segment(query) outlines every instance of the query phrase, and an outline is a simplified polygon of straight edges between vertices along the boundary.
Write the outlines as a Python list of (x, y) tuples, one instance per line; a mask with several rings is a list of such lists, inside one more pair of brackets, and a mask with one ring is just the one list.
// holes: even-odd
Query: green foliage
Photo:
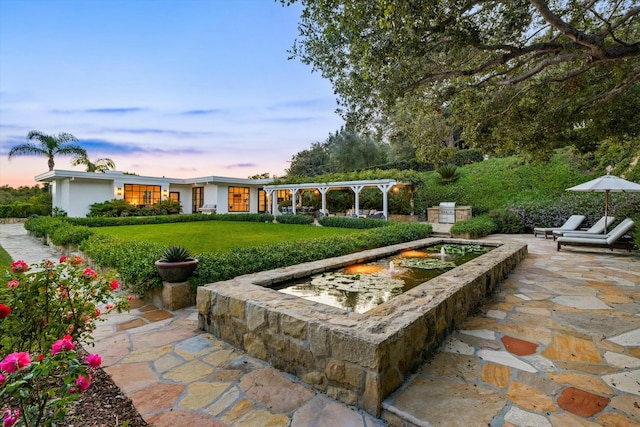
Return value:
[(453, 156), (447, 161), (450, 163), (459, 167), (469, 164), (479, 162), (483, 162), (484, 158), (482, 151), (475, 149), (464, 149), (460, 150), (457, 150)]
[(156, 243), (119, 239), (111, 236), (95, 234), (90, 237), (80, 245), (80, 249), (95, 263), (104, 268), (113, 268), (118, 272), (124, 283), (136, 293), (143, 296), (150, 290), (162, 287), (162, 281), (158, 275), (154, 264), (159, 258), (163, 250), (163, 246)]
[(457, 222), (451, 227), (451, 231), (452, 235), (468, 235), (472, 238), (478, 238), (486, 236), (497, 231), (497, 224), (488, 216), (477, 216), (479, 217), (474, 217), (465, 221)]
[(325, 216), (318, 220), (322, 226), (331, 227), (345, 228), (366, 229), (384, 227), (390, 226), (393, 223), (381, 219), (359, 218), (342, 217), (338, 216), (327, 217)]
[(71, 245), (72, 246), (79, 246), (80, 244), (94, 233), (89, 227), (83, 226), (76, 226), (66, 223), (63, 225), (56, 228), (53, 232), (49, 234), (51, 241), (54, 245), (61, 246)]
[(515, 234), (524, 233), (525, 229), (524, 223), (522, 217), (516, 211), (509, 209), (497, 209), (489, 212), (489, 216), (496, 226), (496, 232), (506, 234)]
[(193, 222), (222, 221), (251, 222), (271, 222), (274, 217), (270, 214), (214, 214), (210, 215), (196, 214), (183, 214), (181, 215), (163, 215), (139, 217), (107, 217), (67, 218), (68, 222), (75, 225), (85, 225), (91, 227), (122, 226), (152, 224), (163, 224)]
[(331, 82), (338, 97), (342, 115), (349, 129), (372, 129), (385, 134), (397, 134), (415, 147), (418, 158), (432, 162), (446, 159), (448, 148), (463, 142), (491, 154), (526, 153), (543, 159), (556, 148), (571, 145), (590, 152), (603, 140), (611, 136), (638, 135), (640, 128), (637, 113), (640, 106), (640, 86), (637, 81), (639, 59), (637, 47), (640, 36), (635, 2), (607, 0), (589, 1), (589, 8), (578, 2), (536, 2), (535, 7), (528, 1), (465, 1), (359, 0), (343, 1), (303, 0), (299, 35), (292, 49), (293, 56), (317, 70)]
[(417, 188), (414, 194), (416, 212), (423, 212), (426, 208), (439, 205), (440, 202), (454, 202), (458, 205), (472, 205), (474, 215), (483, 215), (494, 209), (506, 208), (520, 202), (546, 200), (554, 199), (567, 194), (566, 189), (591, 179), (579, 169), (583, 161), (568, 151), (560, 151), (547, 162), (532, 162), (517, 156), (503, 158), (492, 158), (482, 162), (474, 163), (461, 167), (458, 181), (445, 186), (438, 185), (438, 175), (434, 172), (425, 174), (425, 185)]
[(330, 135), (324, 143), (314, 143), (309, 150), (304, 150), (296, 154), (292, 158), (290, 166), (287, 170), (287, 176), (299, 176), (312, 177), (333, 172), (344, 172), (366, 168), (387, 163), (389, 146), (385, 143), (368, 135), (360, 135), (343, 129)]
[(165, 262), (182, 262), (190, 260), (192, 258), (189, 252), (185, 247), (179, 246), (170, 246), (163, 251), (159, 259), (160, 261)]
[(43, 188), (36, 186), (31, 187), (23, 186), (16, 189), (8, 186), (2, 186), (0, 189), (0, 218), (27, 218), (32, 215), (49, 215), (52, 206), (51, 197), (47, 187)]
[(451, 164), (447, 164), (439, 167), (436, 172), (439, 176), (438, 182), (444, 185), (455, 182), (459, 179), (460, 175), (457, 166)]
[(32, 217), (27, 220), (24, 225), (25, 229), (30, 232), (36, 237), (45, 237), (54, 233), (56, 228), (64, 226), (67, 224), (65, 218), (59, 217), (40, 216), (38, 217)]
[[(48, 135), (35, 130), (28, 133), (27, 138), (29, 142), (12, 147), (8, 154), (9, 160), (16, 156), (31, 155), (46, 156), (48, 159), (49, 172), (54, 169), (54, 155), (64, 155), (87, 156), (86, 150), (73, 142), (78, 141), (76, 137), (68, 133), (60, 133), (57, 135)], [(34, 139), (37, 143), (32, 142)]]
[(313, 216), (305, 215), (299, 215), (280, 215), (276, 217), (277, 222), (283, 224), (312, 224), (314, 220)]

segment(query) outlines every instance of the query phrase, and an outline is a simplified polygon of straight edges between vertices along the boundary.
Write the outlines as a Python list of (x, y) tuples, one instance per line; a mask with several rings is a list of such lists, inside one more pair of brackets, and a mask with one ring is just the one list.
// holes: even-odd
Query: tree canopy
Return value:
[[(412, 141), (421, 160), (437, 158), (456, 131), (461, 142), (491, 152), (524, 152), (542, 154), (560, 146), (573, 145), (585, 151), (592, 151), (599, 140), (614, 136), (639, 136), (640, 128), (637, 112), (640, 107), (640, 6), (634, 0), (376, 0), (304, 0), (299, 35), (292, 49), (292, 54), (331, 81), (338, 96), (343, 116), (352, 129), (382, 128), (389, 137), (399, 134)], [(280, 0), (286, 4), (296, 1)]]
[[(57, 135), (48, 135), (35, 130), (28, 133), (27, 138), (29, 142), (15, 146), (9, 151), (8, 158), (11, 159), (16, 156), (23, 155), (31, 155), (44, 156), (48, 158), (48, 163), (49, 171), (53, 171), (54, 165), (54, 155), (72, 155), (87, 158), (86, 150), (73, 142), (78, 141), (76, 137), (68, 133), (60, 133)], [(38, 141), (36, 145), (32, 140)]]
[(116, 166), (113, 160), (109, 158), (100, 158), (93, 161), (90, 160), (87, 155), (80, 155), (73, 159), (71, 164), (74, 166), (82, 165), (86, 167), (86, 172), (103, 172), (107, 170), (115, 170)]
[(304, 150), (292, 156), (291, 164), (287, 171), (288, 176), (307, 176), (311, 177), (334, 172), (347, 172), (379, 165), (387, 163), (389, 148), (387, 144), (367, 135), (360, 135), (343, 129), (330, 135), (324, 143), (314, 142), (310, 149)]

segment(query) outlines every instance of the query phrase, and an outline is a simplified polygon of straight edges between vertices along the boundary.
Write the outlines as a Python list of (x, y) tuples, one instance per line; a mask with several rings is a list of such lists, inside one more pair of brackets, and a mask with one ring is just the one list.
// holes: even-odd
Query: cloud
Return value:
[(215, 115), (219, 114), (226, 113), (226, 110), (220, 109), (198, 109), (194, 110), (189, 110), (178, 113), (181, 115)]
[(295, 100), (274, 104), (268, 107), (269, 110), (294, 109), (304, 109), (319, 108), (323, 109), (329, 106), (335, 106), (336, 104), (335, 99), (324, 97), (323, 98), (307, 99)]
[(66, 110), (54, 109), (50, 110), (51, 113), (58, 114), (75, 114), (79, 113), (106, 114), (125, 114), (145, 111), (148, 109), (136, 107), (127, 107), (125, 108), (96, 108), (92, 109), (72, 110)]
[(231, 164), (226, 166), (225, 169), (248, 168), (255, 167), (258, 165), (254, 163), (238, 163), (236, 164)]
[(165, 149), (148, 147), (134, 142), (115, 142), (104, 140), (93, 139), (91, 140), (81, 140), (79, 144), (90, 153), (95, 152), (100, 153), (124, 155), (137, 154), (170, 154), (174, 155), (185, 154), (199, 154), (204, 153), (204, 151), (191, 147), (172, 147)]

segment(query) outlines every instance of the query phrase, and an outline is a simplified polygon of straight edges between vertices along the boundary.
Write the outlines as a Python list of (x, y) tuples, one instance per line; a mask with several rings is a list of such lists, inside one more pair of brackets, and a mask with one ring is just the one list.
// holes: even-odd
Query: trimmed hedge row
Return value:
[(115, 226), (133, 225), (156, 224), (183, 222), (208, 221), (228, 221), (251, 222), (272, 222), (274, 217), (270, 214), (213, 214), (209, 215), (199, 214), (186, 214), (184, 215), (166, 215), (138, 217), (98, 217), (76, 218), (67, 218), (68, 222), (75, 225), (82, 225), (90, 227)]
[(342, 217), (334, 216), (332, 217), (323, 217), (318, 220), (321, 225), (329, 227), (367, 229), (390, 226), (393, 223), (379, 219), (365, 218), (360, 218)]
[(277, 222), (283, 224), (312, 224), (314, 220), (313, 216), (305, 215), (300, 215), (297, 214), (293, 215), (278, 215), (276, 218)]
[(49, 215), (51, 212), (51, 205), (36, 204), (20, 202), (16, 202), (9, 204), (0, 204), (0, 218), (27, 218), (32, 215)]

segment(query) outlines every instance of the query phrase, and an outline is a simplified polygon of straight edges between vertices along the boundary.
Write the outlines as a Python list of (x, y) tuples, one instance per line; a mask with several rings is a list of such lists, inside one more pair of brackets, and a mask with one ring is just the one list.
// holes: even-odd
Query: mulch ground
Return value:
[(81, 396), (68, 411), (65, 421), (62, 425), (72, 427), (109, 427), (122, 426), (126, 421), (128, 427), (138, 427), (149, 426), (140, 415), (129, 398), (121, 391), (108, 374), (101, 369), (97, 369), (93, 374), (92, 385)]

